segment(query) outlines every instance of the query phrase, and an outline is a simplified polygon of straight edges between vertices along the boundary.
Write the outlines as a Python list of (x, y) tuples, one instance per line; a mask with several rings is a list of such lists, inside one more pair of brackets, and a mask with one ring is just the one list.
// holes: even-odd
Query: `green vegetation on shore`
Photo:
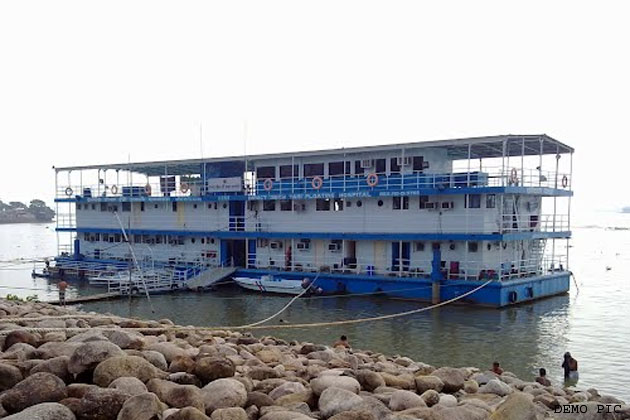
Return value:
[(6, 204), (0, 199), (0, 224), (7, 223), (18, 223), (41, 222), (51, 222), (56, 213), (48, 207), (44, 201), (37, 199), (33, 199), (28, 206), (20, 201), (12, 201)]

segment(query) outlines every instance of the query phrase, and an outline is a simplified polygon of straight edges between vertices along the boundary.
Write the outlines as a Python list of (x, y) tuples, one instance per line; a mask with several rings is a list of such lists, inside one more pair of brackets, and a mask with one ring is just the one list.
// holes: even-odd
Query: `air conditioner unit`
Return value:
[(304, 203), (294, 203), (293, 207), (294, 211), (305, 211), (306, 209), (306, 204)]
[(282, 247), (282, 242), (278, 241), (272, 241), (269, 243), (269, 247), (272, 249), (281, 249)]
[(308, 242), (299, 242), (296, 244), (296, 248), (299, 250), (306, 250), (310, 249), (310, 243)]
[(410, 157), (397, 157), (396, 160), (397, 165), (400, 166), (408, 166), (412, 164), (412, 158)]
[(374, 165), (374, 160), (372, 159), (365, 159), (361, 160), (361, 168), (365, 169), (372, 168)]
[(437, 203), (433, 202), (426, 202), (425, 204), (425, 208), (431, 210), (431, 209), (435, 209)]
[(450, 201), (452, 202), (442, 202), (441, 205), (442, 209), (453, 209), (454, 207), (454, 202)]
[(328, 250), (334, 252), (340, 251), (341, 249), (341, 243), (335, 242), (328, 244)]

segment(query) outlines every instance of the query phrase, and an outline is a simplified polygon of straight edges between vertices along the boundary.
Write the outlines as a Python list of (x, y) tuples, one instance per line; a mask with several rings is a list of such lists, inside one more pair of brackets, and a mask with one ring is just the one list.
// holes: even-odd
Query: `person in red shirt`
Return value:
[(494, 361), (493, 364), (491, 371), (498, 375), (499, 375), (503, 374), (504, 370), (500, 367), (500, 363), (498, 361)]
[(68, 287), (68, 283), (63, 280), (62, 281), (58, 283), (59, 297), (59, 301), (60, 305), (65, 306), (66, 304), (65, 296), (67, 287)]

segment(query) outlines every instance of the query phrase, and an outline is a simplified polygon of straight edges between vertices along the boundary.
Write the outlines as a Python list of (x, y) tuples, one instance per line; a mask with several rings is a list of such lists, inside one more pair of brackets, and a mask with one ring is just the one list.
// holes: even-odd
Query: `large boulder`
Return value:
[(211, 420), (248, 420), (247, 414), (243, 408), (239, 407), (231, 407), (229, 408), (220, 408), (214, 411), (211, 416)]
[(381, 375), (373, 371), (365, 369), (357, 371), (356, 378), (360, 384), (362, 389), (366, 391), (373, 392), (377, 387), (385, 386), (385, 382)]
[(488, 420), (488, 412), (475, 406), (468, 404), (461, 405), (452, 407), (445, 407), (438, 405), (432, 408), (431, 420)]
[(432, 376), (438, 377), (444, 384), (442, 391), (448, 393), (453, 393), (458, 391), (463, 388), (466, 377), (463, 372), (459, 369), (450, 367), (442, 367), (432, 372)]
[(125, 353), (116, 345), (108, 341), (90, 341), (83, 344), (75, 350), (70, 358), (68, 365), (68, 370), (72, 375), (77, 375), (83, 372), (92, 370), (101, 362), (111, 357), (125, 355)]
[(109, 358), (98, 364), (93, 374), (93, 382), (102, 387), (107, 387), (113, 381), (118, 378), (131, 376), (135, 377), (144, 382), (154, 378), (162, 378), (167, 376), (166, 373), (161, 371), (145, 359), (137, 356), (119, 356)]
[(205, 409), (203, 396), (200, 389), (193, 385), (182, 385), (160, 379), (151, 379), (147, 384), (147, 389), (151, 392), (156, 394), (161, 401), (167, 404), (171, 407), (178, 408), (183, 408), (189, 406), (195, 407), (201, 411)]
[(49, 402), (35, 405), (25, 409), (16, 414), (5, 417), (2, 420), (76, 420), (75, 416), (71, 410), (62, 404)]
[(188, 354), (185, 350), (173, 343), (169, 342), (158, 342), (150, 345), (145, 349), (159, 352), (163, 355), (168, 363), (172, 362), (176, 357), (181, 356), (187, 356)]
[(118, 414), (117, 420), (152, 420), (161, 418), (161, 416), (164, 406), (155, 394), (146, 392), (134, 396), (126, 400)]
[(480, 387), (478, 391), (480, 393), (489, 393), (501, 396), (509, 395), (512, 391), (512, 388), (508, 385), (498, 379), (492, 379)]
[[(537, 420), (541, 418), (540, 414), (538, 412), (538, 408), (533, 401), (532, 396), (521, 392), (515, 392), (508, 396), (506, 400), (498, 406), (496, 410), (490, 417), (491, 420)], [(570, 417), (571, 419), (575, 419), (575, 417)]]
[(345, 376), (324, 375), (310, 381), (310, 384), (313, 391), (318, 396), (322, 394), (324, 390), (332, 387), (349, 391), (355, 394), (359, 393), (361, 387), (359, 382), (353, 378)]
[(436, 376), (428, 375), (430, 376), (418, 376), (415, 378), (416, 390), (419, 394), (421, 394), (428, 390), (434, 390), (438, 392), (441, 392), (444, 386), (444, 382), (440, 378)]
[(428, 389), (423, 393), (420, 396), (428, 407), (430, 407), (439, 403), (440, 399), (440, 394), (436, 391), (432, 389)]
[(39, 338), (36, 334), (29, 332), (25, 330), (15, 330), (6, 335), (3, 347), (3, 351), (7, 350), (17, 343), (25, 343), (30, 345), (36, 348), (39, 342)]
[(386, 386), (402, 389), (412, 390), (416, 387), (415, 383), (415, 379), (413, 375), (409, 374), (394, 375), (386, 372), (380, 372), (380, 374), (383, 378), (385, 382)]
[(42, 372), (47, 372), (53, 374), (61, 379), (66, 383), (69, 383), (72, 379), (70, 372), (69, 374), (68, 366), (70, 358), (67, 356), (60, 356), (54, 358), (48, 359), (38, 364), (30, 370), (30, 374)]
[(273, 411), (264, 414), (259, 420), (313, 420), (313, 417), (304, 414), (291, 411)]
[(134, 396), (144, 394), (148, 392), (146, 385), (141, 381), (134, 377), (121, 377), (116, 379), (109, 384), (108, 388), (116, 389), (129, 395)]
[(397, 390), (391, 394), (389, 405), (390, 409), (394, 411), (402, 411), (411, 408), (426, 407), (426, 403), (420, 396), (413, 392), (405, 390)]
[(220, 378), (226, 378), (234, 376), (235, 372), (235, 367), (232, 361), (226, 358), (218, 357), (205, 357), (199, 360), (198, 360), (194, 370), (195, 375), (201, 380), (203, 384), (206, 384)]
[(196, 363), (191, 357), (187, 356), (177, 356), (172, 361), (169, 366), (168, 371), (172, 373), (180, 372), (193, 373), (195, 369)]
[(333, 387), (329, 387), (324, 389), (320, 396), (318, 403), (318, 407), (323, 416), (327, 418), (344, 411), (348, 411), (361, 408), (363, 401), (363, 399), (351, 391), (345, 389)]
[(8, 364), (0, 363), (0, 392), (4, 391), (11, 388), (16, 384), (23, 380), (23, 376), (20, 370), (16, 367)]
[(269, 394), (272, 399), (276, 400), (286, 395), (298, 393), (303, 393), (307, 391), (302, 383), (298, 382), (289, 381), (273, 389)]
[(187, 408), (180, 409), (173, 413), (164, 418), (166, 420), (210, 420), (210, 417), (206, 416), (204, 413), (193, 407), (185, 407)]
[(82, 420), (110, 420), (116, 418), (124, 403), (131, 397), (130, 395), (115, 389), (103, 388), (96, 388), (87, 392), (81, 400), (80, 405), (76, 414)]
[(373, 415), (370, 411), (362, 409), (358, 409), (360, 410), (356, 410), (344, 411), (339, 413), (329, 418), (329, 420), (381, 420)]
[(258, 391), (251, 391), (253, 392), (248, 392), (247, 397), (247, 401), (244, 407), (248, 407), (254, 405), (259, 408), (266, 406), (271, 406), (275, 404), (273, 399), (268, 395)]
[(67, 397), (65, 384), (61, 379), (54, 375), (49, 373), (42, 372), (31, 375), (17, 384), (2, 396), (2, 406), (10, 413), (15, 413), (21, 411), (26, 408), (44, 402), (57, 402)]
[(203, 400), (204, 401), (206, 414), (210, 414), (218, 408), (237, 407), (243, 407), (247, 401), (247, 392), (245, 386), (240, 382), (234, 379), (228, 378), (222, 378), (214, 381), (202, 388)]
[(48, 342), (43, 344), (36, 349), (41, 359), (48, 359), (57, 357), (62, 356), (66, 356), (71, 357), (75, 350), (82, 345), (82, 343), (76, 342), (71, 342), (68, 341), (64, 342)]
[(115, 330), (111, 331), (105, 331), (104, 334), (108, 337), (109, 341), (116, 345), (122, 349), (142, 349), (144, 345), (144, 337), (142, 334), (135, 332), (131, 332), (119, 330)]
[(145, 350), (140, 352), (141, 353), (137, 355), (144, 358), (159, 369), (165, 372), (168, 368), (168, 364), (163, 354), (156, 351), (149, 350)]

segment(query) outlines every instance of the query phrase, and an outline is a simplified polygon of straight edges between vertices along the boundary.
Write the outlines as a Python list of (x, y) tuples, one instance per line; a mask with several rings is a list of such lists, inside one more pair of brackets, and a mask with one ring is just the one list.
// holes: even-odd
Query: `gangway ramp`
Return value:
[(186, 285), (188, 289), (195, 290), (210, 287), (223, 280), (229, 277), (235, 273), (237, 269), (236, 267), (218, 267), (216, 268), (202, 271), (199, 275), (187, 281)]

